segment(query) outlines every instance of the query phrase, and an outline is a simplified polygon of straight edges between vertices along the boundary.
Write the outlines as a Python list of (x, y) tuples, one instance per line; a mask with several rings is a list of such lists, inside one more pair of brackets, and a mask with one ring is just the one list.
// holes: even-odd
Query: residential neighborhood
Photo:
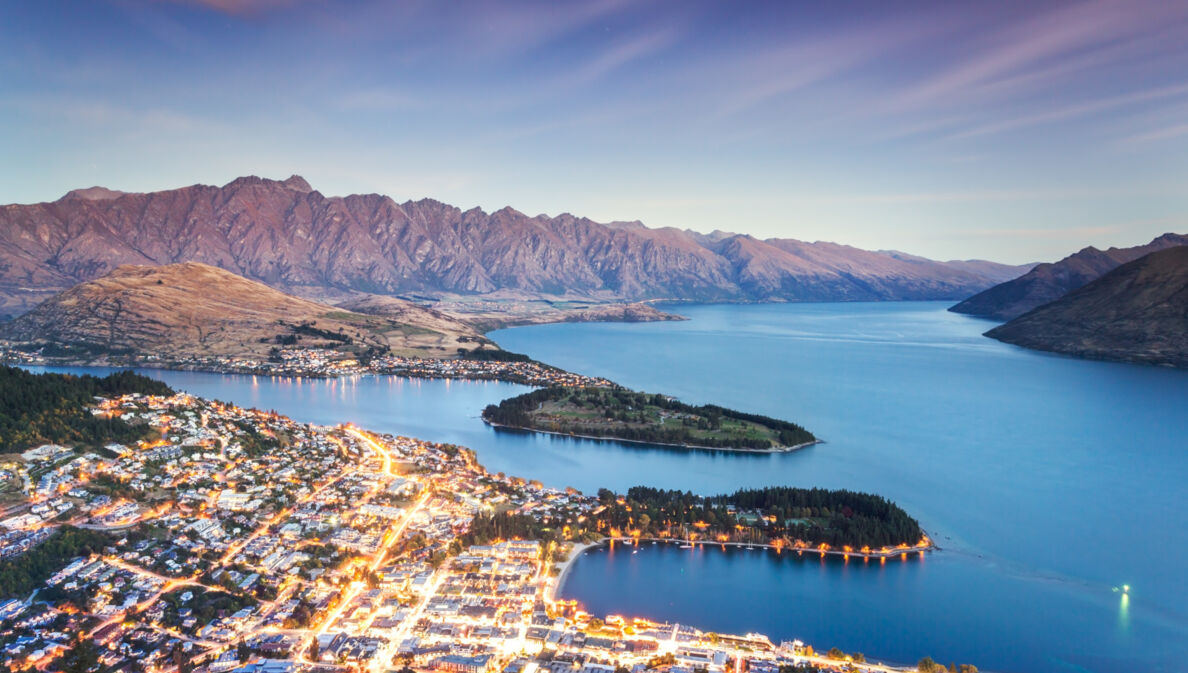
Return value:
[[(55, 550), (51, 575), (28, 586), (29, 594), (0, 603), (0, 661), (10, 670), (54, 670), (89, 639), (104, 670), (263, 673), (414, 670), (529, 673), (609, 673), (655, 669), (670, 673), (788, 670), (814, 662), (839, 667), (853, 663), (817, 657), (801, 642), (774, 644), (762, 635), (728, 636), (634, 618), (588, 615), (579, 604), (556, 598), (559, 575), (585, 544), (601, 537), (570, 541), (560, 530), (578, 526), (600, 509), (598, 498), (486, 472), (467, 448), (367, 432), (349, 425), (329, 427), (299, 423), (275, 414), (178, 394), (166, 397), (131, 395), (99, 400), (90, 413), (143, 425), (156, 438), (83, 452), (56, 445), (37, 446), (0, 469), (27, 489), (26, 505), (10, 507), (1, 523), (0, 556), (16, 556), (40, 543)], [(474, 524), (499, 520), (508, 515), (548, 533), (537, 539), (481, 539)]]

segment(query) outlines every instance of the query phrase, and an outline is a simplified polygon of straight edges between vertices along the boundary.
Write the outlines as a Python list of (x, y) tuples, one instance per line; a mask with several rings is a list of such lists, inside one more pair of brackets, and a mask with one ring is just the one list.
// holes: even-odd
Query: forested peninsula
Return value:
[(549, 387), (530, 392), (487, 407), (482, 414), (483, 420), (494, 426), (612, 440), (693, 448), (753, 451), (785, 451), (809, 445), (819, 441), (812, 433), (795, 423), (710, 405), (694, 406), (667, 396), (633, 391), (620, 387)]
[(467, 543), (480, 544), (497, 539), (530, 539), (594, 541), (607, 537), (755, 545), (767, 545), (782, 549), (876, 556), (928, 549), (933, 546), (917, 521), (896, 504), (880, 496), (861, 492), (815, 488), (773, 487), (740, 490), (728, 495), (700, 496), (689, 492), (637, 486), (620, 495), (604, 488), (598, 492), (599, 506), (591, 516), (578, 520), (544, 522), (533, 516), (511, 512), (479, 515), (472, 523)]

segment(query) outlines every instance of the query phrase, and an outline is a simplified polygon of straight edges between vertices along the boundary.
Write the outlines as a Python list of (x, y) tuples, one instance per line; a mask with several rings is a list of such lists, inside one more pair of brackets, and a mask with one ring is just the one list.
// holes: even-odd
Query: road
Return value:
[[(425, 489), (420, 497), (405, 511), (397, 524), (384, 533), (380, 545), (367, 564), (368, 571), (373, 572), (383, 564), (388, 552), (395, 543), (399, 541), (415, 516), (428, 502), (431, 496), (430, 489)], [(318, 628), (313, 631), (314, 638), (328, 631), (356, 597), (367, 587), (364, 582), (355, 581), (346, 587), (334, 609), (327, 615)], [(388, 477), (402, 476), (395, 472), (393, 459), (388, 448), (368, 434), (351, 427), (344, 427), (345, 431), (373, 450), (381, 457), (383, 474)], [(307, 662), (306, 653), (311, 645), (312, 639), (302, 644), (293, 657), (302, 662)], [(365, 502), (374, 496), (374, 490), (360, 502)]]

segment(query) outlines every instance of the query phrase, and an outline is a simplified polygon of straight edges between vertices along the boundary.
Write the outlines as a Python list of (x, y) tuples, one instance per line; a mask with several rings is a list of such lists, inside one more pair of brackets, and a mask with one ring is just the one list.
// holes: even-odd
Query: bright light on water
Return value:
[(1125, 588), (1120, 599), (1118, 624), (1121, 631), (1127, 632), (1130, 624), (1130, 597)]

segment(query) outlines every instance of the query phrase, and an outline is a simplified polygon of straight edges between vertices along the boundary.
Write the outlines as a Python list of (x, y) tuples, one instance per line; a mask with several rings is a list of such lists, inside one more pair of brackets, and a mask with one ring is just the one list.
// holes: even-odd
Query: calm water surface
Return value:
[[(885, 494), (916, 515), (944, 549), (921, 562), (845, 563), (752, 551), (682, 550), (666, 546), (594, 552), (577, 561), (563, 591), (596, 612), (641, 615), (730, 632), (758, 631), (906, 663), (927, 654), (940, 661), (974, 662), (986, 671), (1188, 671), (1188, 517), (1188, 371), (1084, 361), (1030, 352), (980, 337), (991, 324), (944, 311), (944, 303), (674, 306), (692, 320), (683, 323), (557, 325), (503, 330), (492, 335), (502, 346), (560, 366), (694, 402), (712, 402), (798, 421), (828, 442), (793, 454), (767, 456), (618, 446), (612, 443), (497, 432), (477, 418), (483, 406), (528, 389), (512, 384), (407, 380), (391, 376), (333, 381), (278, 379), (157, 371), (146, 372), (196, 394), (279, 411), (306, 422), (355, 422), (372, 429), (471, 446), (489, 469), (587, 490), (643, 484), (714, 493), (770, 484), (853, 488)], [(1133, 587), (1129, 599), (1112, 590), (1125, 583)]]
[[(581, 487), (641, 483), (711, 492), (768, 484), (840, 487), (881, 492), (914, 513), (945, 549), (920, 563), (876, 565), (793, 560), (759, 552), (686, 551), (644, 548), (639, 554), (598, 552), (578, 561), (563, 592), (584, 601), (595, 612), (642, 614), (729, 631), (759, 630), (907, 662), (928, 654), (941, 661), (970, 661), (986, 669), (1036, 671), (1188, 670), (1188, 516), (1188, 372), (1074, 359), (1031, 352), (980, 337), (990, 323), (946, 312), (938, 303), (672, 307), (693, 319), (683, 323), (558, 325), (501, 331), (492, 336), (503, 346), (570, 369), (608, 377), (631, 387), (670, 393), (692, 402), (710, 401), (801, 422), (828, 442), (791, 455), (759, 456), (624, 450), (613, 460), (578, 445), (571, 450), (583, 459)], [(1124, 583), (1133, 587), (1129, 599), (1112, 590)]]

